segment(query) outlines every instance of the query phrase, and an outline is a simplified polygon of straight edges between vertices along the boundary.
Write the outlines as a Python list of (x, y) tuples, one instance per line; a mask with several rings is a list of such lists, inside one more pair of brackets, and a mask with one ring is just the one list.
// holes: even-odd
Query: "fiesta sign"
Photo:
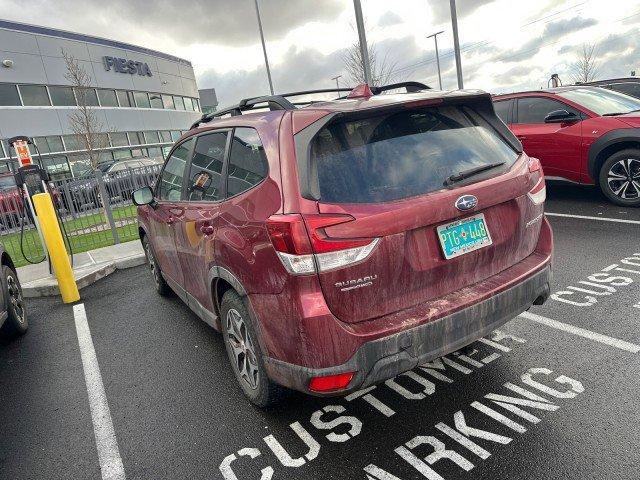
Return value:
[(120, 73), (136, 74), (143, 76), (152, 76), (152, 73), (147, 63), (130, 60), (124, 58), (120, 58), (108, 56), (103, 56), (103, 62), (106, 70), (109, 71), (113, 68), (114, 71)]

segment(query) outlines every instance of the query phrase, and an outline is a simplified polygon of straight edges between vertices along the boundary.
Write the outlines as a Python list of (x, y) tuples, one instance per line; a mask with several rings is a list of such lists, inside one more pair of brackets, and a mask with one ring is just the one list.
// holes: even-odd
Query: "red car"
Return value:
[(540, 163), (524, 154), (519, 141), (495, 115), (490, 95), (479, 91), (439, 92), (409, 81), (406, 93), (379, 95), (400, 85), (372, 88), (362, 84), (345, 97), (331, 101), (313, 102), (297, 109), (287, 98), (301, 93), (244, 100), (233, 108), (205, 116), (173, 146), (155, 187), (136, 190), (140, 235), (159, 293), (176, 292), (201, 318), (222, 332), (233, 370), (248, 399), (262, 407), (278, 399), (283, 386), (316, 395), (344, 394), (372, 385), (470, 344), (534, 305), (543, 303), (549, 295), (553, 244), (551, 228), (544, 216), (545, 185)]
[(583, 184), (596, 184), (613, 203), (621, 206), (640, 207), (640, 127), (640, 99), (602, 88), (576, 85), (551, 89), (494, 96), (495, 111), (521, 141), (527, 154), (540, 159), (547, 179), (557, 179)]

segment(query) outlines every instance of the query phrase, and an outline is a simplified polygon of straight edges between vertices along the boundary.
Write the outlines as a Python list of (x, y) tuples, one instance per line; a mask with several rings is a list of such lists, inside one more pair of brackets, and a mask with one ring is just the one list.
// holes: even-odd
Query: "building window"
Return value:
[(71, 135), (65, 135), (62, 137), (67, 151), (83, 150), (84, 146), (82, 140), (78, 135), (73, 134)]
[(135, 103), (138, 108), (150, 108), (149, 97), (149, 95), (145, 92), (134, 92)]
[(76, 100), (74, 96), (73, 90), (71, 87), (55, 86), (49, 86), (49, 92), (53, 106), (76, 106)]
[(144, 136), (143, 136), (142, 132), (128, 132), (129, 137), (130, 145), (141, 145), (145, 144)]
[(131, 107), (135, 105), (132, 101), (133, 100), (133, 96), (132, 92), (128, 92), (123, 90), (118, 90), (116, 93), (118, 101), (120, 107), (126, 108)]
[(185, 110), (189, 111), (193, 111), (194, 109), (193, 104), (191, 98), (187, 97), (183, 97), (183, 102), (185, 106)]
[(0, 106), (21, 106), (20, 98), (18, 92), (16, 85), (6, 84), (0, 84)]
[(159, 160), (164, 158), (161, 149), (158, 147), (150, 147), (152, 148), (148, 148), (148, 157), (153, 159), (157, 159)]
[(54, 156), (43, 159), (42, 162), (44, 167), (51, 177), (52, 180), (62, 179), (67, 178), (71, 176), (71, 169), (68, 161), (66, 156)]
[(0, 140), (0, 158), (4, 158), (8, 157), (8, 155), (5, 150), (4, 141)]
[(24, 106), (51, 106), (48, 94), (45, 86), (37, 85), (20, 85), (19, 87)]
[(169, 95), (162, 95), (162, 102), (165, 109), (174, 109), (176, 108), (174, 102), (173, 97)]
[(132, 156), (132, 151), (130, 150), (117, 150), (113, 152), (114, 159), (117, 160), (125, 159), (133, 157)]
[(158, 94), (155, 94), (151, 93), (153, 94), (149, 94), (151, 104), (151, 108), (163, 109), (162, 97)]
[(183, 97), (178, 96), (174, 96), (173, 99), (176, 111), (177, 110), (185, 110), (185, 106), (184, 102)]
[(146, 150), (144, 149), (132, 149), (131, 152), (133, 158), (138, 158), (145, 157), (146, 155)]
[(118, 103), (115, 91), (114, 90), (100, 89), (96, 92), (98, 92), (98, 97), (100, 101), (100, 105), (104, 107), (118, 107)]
[(194, 107), (194, 111), (200, 112), (200, 107), (199, 100), (194, 98), (193, 100), (192, 98), (193, 105)]
[(88, 106), (99, 106), (98, 100), (95, 89), (89, 88), (74, 88), (75, 93), (78, 105), (81, 106), (85, 105)]
[(98, 157), (98, 162), (99, 164), (106, 163), (111, 163), (113, 160), (113, 156), (112, 152), (108, 151), (104, 152), (99, 152)]
[(174, 142), (176, 142), (181, 136), (181, 135), (180, 131), (172, 131), (170, 132), (171, 136), (171, 140)]
[(149, 144), (160, 143), (160, 139), (157, 131), (148, 131), (146, 132), (145, 133), (146, 143)]
[(164, 143), (167, 143), (172, 142), (171, 135), (170, 131), (160, 131), (159, 133), (161, 141)]
[(127, 134), (123, 132), (112, 132), (114, 133), (110, 133), (111, 141), (112, 146), (115, 147), (128, 146), (129, 144), (127, 136)]
[(35, 144), (40, 154), (51, 153), (63, 152), (65, 149), (60, 136), (49, 136), (45, 137), (34, 137)]

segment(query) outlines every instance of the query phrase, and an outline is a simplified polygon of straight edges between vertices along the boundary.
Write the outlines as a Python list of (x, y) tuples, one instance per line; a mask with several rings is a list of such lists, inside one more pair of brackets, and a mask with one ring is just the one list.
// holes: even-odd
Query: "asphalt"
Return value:
[[(472, 359), (489, 362), (478, 368), (453, 355), (449, 357), (469, 370), (435, 370), (435, 376), (419, 370), (422, 386), (409, 376), (398, 377), (395, 389), (384, 384), (369, 393), (386, 406), (386, 416), (364, 399), (316, 399), (293, 393), (279, 406), (263, 412), (247, 404), (229, 368), (221, 337), (189, 311), (177, 298), (160, 298), (154, 292), (148, 271), (142, 266), (118, 272), (83, 290), (82, 296), (126, 477), (130, 479), (223, 479), (219, 466), (233, 453), (237, 459), (230, 464), (237, 479), (260, 479), (262, 469), (272, 467), (272, 479), (353, 479), (398, 480), (427, 478), (428, 466), (443, 478), (594, 479), (638, 479), (640, 470), (640, 354), (518, 317), (500, 330), (517, 338), (488, 337), (511, 351), (478, 341)], [(101, 479), (88, 398), (72, 308), (52, 299), (30, 299), (30, 331), (21, 339), (0, 339), (0, 479)], [(640, 253), (640, 225), (550, 216), (556, 239), (554, 292), (573, 291), (567, 298), (584, 300), (587, 293), (568, 288), (596, 288), (580, 282), (610, 266), (637, 268), (621, 261)], [(579, 306), (552, 299), (531, 313), (640, 346), (640, 277), (639, 273), (617, 272), (632, 282), (600, 295), (594, 305)], [(640, 221), (640, 211), (609, 206), (593, 188), (550, 188), (548, 212)], [(512, 383), (548, 401), (519, 407), (538, 419), (526, 419), (485, 396), (491, 394), (519, 397), (503, 384)], [(460, 417), (482, 437), (468, 437), (486, 453), (474, 453), (437, 429), (440, 422), (454, 428), (454, 419)], [(283, 447), (296, 467), (283, 465), (264, 439), (270, 435)], [(448, 456), (434, 462), (433, 447), (419, 443), (443, 441)], [(519, 424), (508, 426), (479, 410), (483, 405)], [(535, 388), (526, 375), (556, 390)], [(247, 448), (260, 455), (251, 460)], [(398, 393), (402, 386), (409, 399)]]

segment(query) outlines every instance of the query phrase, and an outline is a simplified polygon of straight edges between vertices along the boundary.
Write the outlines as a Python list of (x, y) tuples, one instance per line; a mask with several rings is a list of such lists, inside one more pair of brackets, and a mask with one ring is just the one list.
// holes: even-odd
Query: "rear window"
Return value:
[(390, 113), (357, 120), (340, 120), (329, 124), (319, 131), (311, 144), (311, 162), (316, 166), (321, 201), (332, 203), (377, 203), (411, 197), (442, 189), (445, 179), (451, 175), (476, 167), (503, 161), (509, 167), (519, 156), (487, 122), (472, 109), (464, 106), (443, 106)]

